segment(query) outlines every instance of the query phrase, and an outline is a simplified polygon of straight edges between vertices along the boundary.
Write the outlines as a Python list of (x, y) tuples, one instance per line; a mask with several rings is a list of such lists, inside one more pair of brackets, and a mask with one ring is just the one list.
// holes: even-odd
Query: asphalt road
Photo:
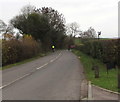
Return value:
[(80, 62), (77, 57), (73, 53), (69, 51), (64, 50), (62, 51), (58, 51), (42, 58), (35, 60), (31, 62), (14, 67), (3, 71), (2, 74), (3, 85), (0, 87), (2, 91), (2, 99), (5, 100), (79, 100), (80, 98), (80, 88), (81, 82), (84, 78), (82, 64), (81, 66)]

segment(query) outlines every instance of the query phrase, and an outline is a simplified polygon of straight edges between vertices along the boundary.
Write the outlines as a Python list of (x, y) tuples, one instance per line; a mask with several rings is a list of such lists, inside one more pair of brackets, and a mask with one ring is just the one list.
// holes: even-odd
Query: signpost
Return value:
[[(99, 67), (96, 65), (94, 65), (94, 68), (93, 68), (95, 72), (95, 78), (99, 78)], [(98, 41), (99, 39), (100, 34), (101, 36), (101, 31), (99, 32), (98, 33)]]
[(101, 36), (101, 31), (99, 32), (98, 33), (98, 41), (99, 39), (100, 34)]

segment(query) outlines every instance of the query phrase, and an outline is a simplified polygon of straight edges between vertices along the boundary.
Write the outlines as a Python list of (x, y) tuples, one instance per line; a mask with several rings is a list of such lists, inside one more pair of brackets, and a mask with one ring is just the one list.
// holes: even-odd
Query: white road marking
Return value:
[(21, 77), (20, 77), (13, 81), (7, 84), (0, 87), (0, 89), (1, 89), (12, 84), (17, 81), (31, 74), (31, 73), (27, 74), (26, 74)]
[[(30, 73), (26, 74), (21, 77), (20, 77), (13, 81), (5, 85), (1, 86), (0, 85), (0, 89), (4, 89), (3, 88), (12, 84), (17, 81), (22, 79), (28, 76), (34, 72), (36, 71), (31, 71)], [(48, 65), (49, 63), (45, 63), (45, 64), (35, 69), (38, 70)], [(61, 54), (60, 52), (59, 55), (53, 59), (49, 61), (51, 62), (50, 63), (51, 63), (57, 59)]]
[(42, 68), (43, 66), (36, 68), (37, 70)]
[(53, 59), (49, 61), (51, 62), (55, 61), (53, 60)]
[(35, 69), (40, 69), (44, 67), (50, 63), (45, 63), (45, 64)]
[(1, 90), (3, 86), (1, 86), (0, 88)]
[(45, 63), (44, 66), (48, 65), (50, 63)]
[(57, 59), (59, 57), (57, 56), (55, 59)]

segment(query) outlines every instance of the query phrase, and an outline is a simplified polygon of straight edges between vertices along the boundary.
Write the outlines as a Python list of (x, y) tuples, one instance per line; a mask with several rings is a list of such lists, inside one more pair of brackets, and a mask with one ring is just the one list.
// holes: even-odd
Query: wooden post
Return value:
[(99, 78), (99, 67), (97, 65), (93, 68), (96, 68), (94, 69), (95, 71), (95, 78)]

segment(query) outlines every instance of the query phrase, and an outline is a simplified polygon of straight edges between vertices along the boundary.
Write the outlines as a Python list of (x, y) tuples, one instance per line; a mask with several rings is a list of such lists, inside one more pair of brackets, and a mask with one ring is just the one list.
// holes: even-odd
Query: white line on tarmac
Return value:
[[(20, 80), (28, 76), (33, 73), (33, 71), (29, 73), (24, 75), (21, 77), (20, 77), (13, 81), (5, 85), (1, 86), (0, 85), (0, 89), (4, 89), (3, 88), (12, 84), (15, 82)], [(37, 70), (42, 68), (48, 65), (49, 63), (45, 63), (45, 64), (35, 69)], [(62, 54), (60, 52), (59, 55), (55, 58), (51, 60), (50, 59), (50, 63), (54, 61)], [(34, 70), (34, 72), (35, 72), (35, 71)]]
[(51, 62), (55, 61), (53, 60), (53, 59), (49, 61)]
[(39, 67), (35, 69), (37, 69), (37, 70), (42, 68), (46, 66), (46, 64), (45, 64)]
[(17, 81), (31, 74), (31, 73), (27, 74), (26, 74), (21, 77), (20, 77), (13, 81), (7, 84), (0, 87), (0, 89), (1, 89), (12, 84)]
[(55, 59), (57, 59), (59, 57), (57, 56)]

